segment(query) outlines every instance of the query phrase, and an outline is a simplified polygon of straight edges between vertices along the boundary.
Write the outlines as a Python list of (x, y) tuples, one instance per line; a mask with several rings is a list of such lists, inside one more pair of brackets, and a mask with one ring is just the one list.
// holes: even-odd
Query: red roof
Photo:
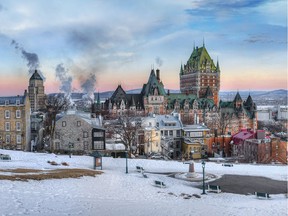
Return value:
[(244, 130), (242, 129), (240, 132), (232, 136), (232, 141), (233, 139), (234, 144), (236, 144), (236, 145), (244, 142), (244, 140), (249, 139), (251, 139), (255, 137), (255, 132), (251, 130), (246, 130), (248, 129)]

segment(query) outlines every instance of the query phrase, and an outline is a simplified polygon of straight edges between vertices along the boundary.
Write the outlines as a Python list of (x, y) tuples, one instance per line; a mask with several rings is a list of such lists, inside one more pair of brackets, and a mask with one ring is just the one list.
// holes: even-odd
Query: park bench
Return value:
[(11, 160), (11, 159), (10, 155), (4, 154), (0, 154), (0, 160)]
[(221, 191), (221, 190), (220, 186), (216, 185), (208, 185), (208, 190), (209, 192), (213, 192), (220, 193)]
[(233, 167), (233, 164), (229, 163), (225, 163), (223, 164), (222, 165), (222, 166), (229, 167)]
[(145, 171), (144, 170), (144, 168), (140, 166), (136, 166), (136, 171), (141, 172)]
[(268, 193), (259, 192), (255, 192), (256, 197), (260, 198), (258, 197), (268, 198), (266, 199), (271, 198)]
[(164, 183), (164, 182), (156, 180), (154, 182), (154, 186), (162, 188), (165, 188), (166, 186)]

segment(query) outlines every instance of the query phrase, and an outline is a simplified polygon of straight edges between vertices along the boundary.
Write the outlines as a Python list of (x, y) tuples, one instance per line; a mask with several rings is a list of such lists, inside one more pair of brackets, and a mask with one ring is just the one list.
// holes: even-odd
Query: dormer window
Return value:
[(16, 100), (16, 105), (20, 105), (20, 100)]
[(9, 105), (9, 100), (5, 100), (5, 105)]

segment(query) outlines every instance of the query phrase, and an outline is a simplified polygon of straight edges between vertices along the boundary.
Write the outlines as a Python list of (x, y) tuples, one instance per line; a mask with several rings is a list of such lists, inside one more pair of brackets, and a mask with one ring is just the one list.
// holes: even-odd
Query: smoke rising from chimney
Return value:
[(42, 78), (44, 81), (45, 79), (45, 78), (42, 73), (39, 69), (39, 60), (38, 55), (34, 53), (30, 53), (26, 51), (23, 47), (19, 45), (19, 43), (14, 40), (12, 40), (11, 43), (11, 45), (15, 47), (15, 49), (20, 51), (21, 53), (21, 57), (25, 60), (27, 61), (27, 65), (29, 72), (29, 74), (33, 74), (35, 70), (37, 70), (39, 74)]
[(156, 63), (158, 67), (161, 67), (163, 65), (163, 61), (160, 57), (156, 57), (155, 60)]
[(94, 95), (96, 79), (96, 75), (92, 73), (91, 72), (88, 76), (88, 77), (81, 85), (81, 87), (84, 93), (85, 93), (87, 94), (82, 97), (86, 98), (92, 102), (94, 102)]
[(66, 93), (64, 94), (68, 97), (70, 97), (72, 90), (72, 80), (73, 82), (72, 76), (69, 75), (69, 70), (67, 69), (63, 66), (63, 63), (61, 63), (57, 65), (55, 71), (56, 78), (58, 78), (61, 83), (60, 87), (60, 91)]

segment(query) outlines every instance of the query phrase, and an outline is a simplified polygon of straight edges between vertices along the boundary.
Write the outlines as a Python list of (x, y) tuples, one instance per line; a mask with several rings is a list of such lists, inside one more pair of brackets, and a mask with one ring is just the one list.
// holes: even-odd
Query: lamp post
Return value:
[(126, 148), (125, 152), (126, 162), (126, 174), (128, 174), (128, 151)]
[(203, 159), (202, 163), (203, 175), (203, 190), (202, 195), (206, 194), (205, 191), (205, 162)]

